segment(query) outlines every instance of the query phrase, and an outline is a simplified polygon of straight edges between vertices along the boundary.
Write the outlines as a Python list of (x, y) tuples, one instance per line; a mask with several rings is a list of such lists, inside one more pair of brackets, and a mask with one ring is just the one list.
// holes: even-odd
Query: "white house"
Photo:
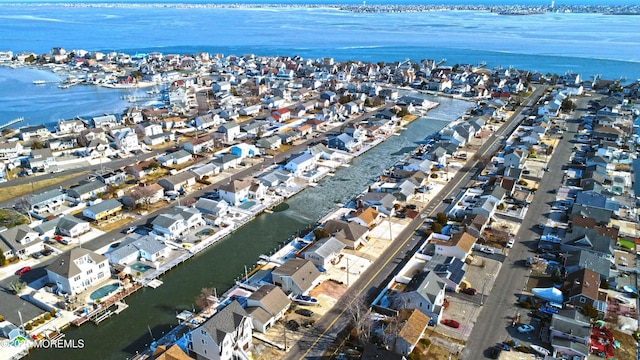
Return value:
[(200, 212), (194, 208), (182, 206), (172, 207), (170, 213), (158, 215), (152, 222), (154, 232), (169, 238), (174, 239), (180, 236), (194, 228), (205, 225), (205, 223)]
[(292, 172), (297, 176), (301, 176), (305, 172), (315, 169), (316, 165), (316, 158), (312, 155), (308, 153), (301, 153), (292, 157), (285, 166), (285, 169)]
[(70, 215), (66, 215), (61, 217), (57, 223), (55, 232), (61, 235), (70, 237), (75, 238), (92, 230), (91, 229), (89, 222)]
[(74, 295), (80, 293), (88, 288), (110, 279), (110, 270), (107, 258), (90, 250), (84, 248), (76, 247), (64, 253), (46, 268), (49, 283), (56, 284), (59, 292)]
[(43, 241), (39, 238), (39, 234), (28, 226), (23, 224), (22, 224), (0, 232), (0, 240), (11, 250), (10, 253), (20, 258), (23, 258), (32, 254), (43, 250)]
[(121, 241), (119, 246), (111, 249), (104, 254), (109, 260), (110, 263), (115, 264), (126, 265), (138, 259), (143, 259), (150, 262), (155, 262), (166, 256), (170, 250), (167, 245), (166, 245), (152, 236), (147, 235), (131, 234)]
[(237, 301), (233, 300), (230, 304), (221, 309), (195, 329), (191, 331), (190, 336), (189, 350), (194, 353), (197, 359), (225, 360), (240, 359), (249, 359), (247, 353), (250, 349), (252, 345), (252, 323), (251, 319), (247, 313)]
[(224, 184), (219, 187), (219, 191), (220, 197), (232, 206), (238, 206), (249, 198), (249, 190), (252, 184), (251, 180), (247, 179), (238, 179), (226, 184)]

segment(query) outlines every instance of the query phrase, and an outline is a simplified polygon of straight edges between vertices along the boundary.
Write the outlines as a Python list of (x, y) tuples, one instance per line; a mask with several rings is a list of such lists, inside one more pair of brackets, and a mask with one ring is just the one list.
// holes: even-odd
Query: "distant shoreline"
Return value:
[(558, 5), (554, 6), (544, 5), (456, 5), (402, 4), (394, 5), (390, 4), (372, 5), (360, 4), (356, 5), (342, 4), (317, 4), (293, 3), (289, 4), (277, 3), (222, 3), (218, 4), (204, 3), (185, 3), (177, 0), (173, 2), (164, 3), (156, 2), (109, 2), (89, 3), (68, 1), (64, 2), (51, 1), (33, 2), (12, 2), (0, 4), (0, 6), (46, 6), (79, 7), (111, 8), (116, 7), (157, 7), (180, 8), (235, 8), (239, 9), (248, 8), (322, 8), (361, 13), (408, 12), (464, 11), (485, 11), (501, 15), (532, 15), (548, 13), (587, 13), (611, 15), (640, 15), (640, 5)]

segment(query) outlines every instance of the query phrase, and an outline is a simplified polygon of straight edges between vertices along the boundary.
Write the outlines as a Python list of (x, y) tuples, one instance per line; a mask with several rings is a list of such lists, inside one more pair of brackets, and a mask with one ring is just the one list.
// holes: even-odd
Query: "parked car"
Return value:
[(136, 231), (137, 230), (137, 226), (131, 226), (129, 227), (123, 231), (126, 234), (130, 234)]
[(495, 250), (493, 248), (484, 246), (480, 248), (480, 251), (487, 254), (495, 254)]
[(413, 204), (410, 204), (406, 205), (406, 208), (411, 210), (415, 210), (417, 209), (417, 205)]
[(520, 325), (517, 329), (518, 332), (522, 333), (526, 333), (530, 332), (534, 330), (534, 328), (532, 325), (528, 324), (522, 324), (524, 325)]
[(290, 320), (285, 323), (285, 327), (289, 330), (294, 331), (298, 330), (300, 327), (299, 323), (294, 320)]
[(70, 243), (70, 241), (66, 239), (61, 239), (59, 242), (64, 245), (69, 245)]
[(41, 252), (37, 252), (30, 255), (35, 259), (39, 259), (43, 257), (44, 256)]
[(313, 316), (314, 312), (310, 310), (306, 309), (298, 309), (294, 311), (296, 312), (295, 313), (306, 317), (310, 317)]
[(23, 267), (18, 270), (17, 270), (15, 274), (19, 276), (24, 274), (31, 270), (31, 268), (30, 266), (27, 266)]
[(41, 252), (41, 254), (44, 256), (48, 256), (52, 254), (53, 252), (53, 250), (51, 249), (46, 249)]
[(506, 245), (507, 248), (512, 248), (515, 242), (515, 239), (511, 238), (512, 239), (509, 239)]
[(469, 295), (475, 295), (477, 292), (478, 291), (474, 288), (465, 288), (460, 291), (463, 293)]
[(458, 328), (460, 327), (460, 323), (458, 321), (451, 319), (444, 319), (442, 322), (443, 324), (453, 328)]

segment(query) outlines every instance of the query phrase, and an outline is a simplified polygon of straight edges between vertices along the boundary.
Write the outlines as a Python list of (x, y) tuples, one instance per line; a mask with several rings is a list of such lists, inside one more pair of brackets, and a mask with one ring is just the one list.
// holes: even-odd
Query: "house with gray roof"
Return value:
[(295, 258), (289, 259), (283, 264), (272, 271), (272, 278), (274, 285), (280, 286), (285, 293), (290, 294), (298, 295), (300, 294), (305, 295), (319, 282), (320, 272), (311, 261)]
[(357, 249), (362, 244), (366, 242), (366, 238), (369, 233), (369, 229), (365, 226), (358, 224), (360, 223), (331, 219), (323, 224), (323, 229), (325, 230), (334, 237), (345, 244), (348, 249)]
[(609, 210), (613, 212), (618, 211), (620, 207), (619, 202), (602, 194), (598, 193), (594, 191), (580, 191), (576, 196), (575, 204), (591, 207)]
[(159, 163), (165, 166), (182, 164), (192, 160), (192, 154), (182, 149), (177, 151), (159, 156), (157, 159)]
[(211, 177), (221, 172), (221, 168), (217, 165), (212, 162), (209, 162), (209, 163), (199, 166), (190, 169), (189, 171), (196, 175), (196, 179), (202, 179), (206, 177)]
[(176, 191), (185, 190), (196, 183), (196, 174), (190, 171), (183, 171), (173, 175), (158, 180), (157, 184), (163, 187), (165, 191)]
[(218, 311), (199, 326), (191, 331), (190, 336), (189, 350), (194, 353), (197, 359), (225, 360), (242, 359), (249, 359), (246, 353), (250, 351), (252, 344), (252, 321), (248, 313), (245, 311), (237, 300), (233, 301)]
[(278, 149), (282, 144), (282, 138), (276, 135), (272, 135), (272, 136), (264, 138), (261, 138), (256, 141), (256, 143), (259, 148), (263, 148), (267, 149), (274, 150)]
[(46, 240), (49, 240), (46, 238), (51, 238), (55, 235), (58, 223), (61, 217), (57, 217), (47, 221), (45, 221), (40, 224), (33, 227), (33, 230), (37, 232), (40, 237)]
[(283, 291), (277, 286), (269, 284), (265, 284), (260, 287), (247, 298), (247, 305), (245, 309), (251, 318), (253, 325), (253, 329), (259, 332), (264, 333), (276, 322), (285, 315), (286, 311), (290, 308), (291, 301)]
[(587, 358), (590, 352), (589, 345), (590, 344), (591, 330), (590, 320), (585, 316), (581, 314), (578, 310), (562, 310), (557, 314), (553, 314), (549, 328), (551, 344), (557, 354), (568, 357), (578, 356), (580, 358)]
[(315, 169), (317, 165), (317, 161), (315, 157), (308, 153), (304, 152), (292, 156), (289, 160), (285, 166), (285, 169), (292, 172), (295, 176), (301, 176), (305, 172)]
[(409, 282), (402, 293), (399, 294), (398, 309), (418, 309), (435, 321), (435, 323), (439, 323), (443, 310), (444, 297), (446, 285), (445, 281), (440, 278), (434, 271), (428, 271), (426, 272), (420, 272), (413, 277)]
[(89, 222), (71, 215), (66, 215), (59, 218), (58, 219), (55, 231), (58, 234), (74, 238), (78, 237), (92, 230), (91, 229)]
[(106, 257), (84, 248), (76, 247), (58, 257), (46, 268), (48, 280), (48, 282), (56, 285), (59, 293), (74, 295), (80, 293), (88, 288), (104, 282), (110, 280), (110, 268)]
[(54, 157), (50, 148), (45, 148), (41, 149), (35, 149), (31, 150), (31, 156), (28, 160), (30, 168), (34, 169), (35, 168), (48, 168), (52, 166), (56, 165), (56, 158)]
[(286, 172), (277, 168), (272, 170), (264, 173), (257, 179), (261, 182), (267, 187), (284, 186), (293, 186), (295, 183), (295, 178), (292, 173)]
[(389, 193), (379, 192), (368, 192), (357, 197), (358, 207), (371, 207), (375, 208), (378, 212), (382, 213), (388, 216), (392, 215), (394, 211), (394, 205), (397, 201), (397, 198), (393, 195)]
[(229, 204), (224, 200), (217, 201), (206, 198), (199, 198), (194, 205), (195, 208), (203, 214), (209, 214), (218, 217), (226, 216), (229, 212)]
[(424, 272), (432, 271), (442, 279), (448, 288), (455, 290), (459, 288), (466, 274), (466, 263), (463, 261), (453, 256), (445, 256), (441, 254), (435, 254), (425, 265), (423, 269)]
[(112, 216), (116, 215), (120, 213), (122, 209), (122, 204), (118, 200), (114, 199), (109, 199), (100, 202), (87, 208), (83, 209), (82, 215), (87, 218), (96, 221), (100, 221)]
[(57, 189), (47, 191), (32, 195), (30, 200), (31, 210), (36, 212), (40, 209), (45, 209), (59, 207), (66, 198), (66, 196), (61, 190)]
[(127, 265), (141, 258), (150, 262), (155, 262), (163, 258), (168, 254), (169, 250), (168, 246), (154, 237), (149, 235), (131, 234), (121, 241), (119, 246), (111, 249), (104, 254), (112, 264)]
[(108, 186), (104, 183), (98, 180), (91, 180), (93, 181), (88, 181), (81, 184), (72, 188), (67, 191), (67, 196), (73, 199), (78, 202), (89, 200), (89, 199), (98, 197), (104, 193), (108, 191)]
[(312, 261), (315, 265), (326, 268), (338, 257), (340, 253), (346, 246), (344, 243), (332, 236), (318, 240), (315, 242), (308, 248), (304, 252), (304, 259)]
[(34, 253), (42, 251), (44, 248), (42, 239), (40, 239), (38, 233), (25, 224), (23, 224), (8, 229), (0, 230), (0, 239), (7, 247), (11, 249), (11, 255), (15, 256), (22, 259)]
[(174, 239), (197, 227), (205, 225), (202, 215), (196, 208), (181, 206), (177, 206), (171, 208), (169, 213), (159, 215), (151, 222), (154, 232), (162, 236)]
[(211, 162), (222, 169), (222, 171), (226, 170), (230, 168), (236, 168), (242, 160), (239, 156), (230, 153), (226, 153), (213, 159)]
[(574, 251), (583, 250), (608, 259), (612, 259), (614, 255), (614, 250), (615, 240), (609, 237), (601, 235), (594, 229), (576, 226), (572, 228), (571, 232), (567, 233), (561, 244), (561, 251)]
[(361, 145), (361, 144), (352, 137), (345, 133), (335, 136), (330, 137), (327, 142), (329, 147), (349, 152), (357, 151)]

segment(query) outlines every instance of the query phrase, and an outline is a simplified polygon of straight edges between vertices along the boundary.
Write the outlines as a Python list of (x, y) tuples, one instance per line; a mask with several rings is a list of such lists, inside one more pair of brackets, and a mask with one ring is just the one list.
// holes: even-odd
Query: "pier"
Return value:
[(20, 117), (6, 123), (2, 125), (0, 125), (0, 130), (4, 129), (5, 128), (9, 127), (15, 124), (20, 123), (24, 121), (24, 117)]

